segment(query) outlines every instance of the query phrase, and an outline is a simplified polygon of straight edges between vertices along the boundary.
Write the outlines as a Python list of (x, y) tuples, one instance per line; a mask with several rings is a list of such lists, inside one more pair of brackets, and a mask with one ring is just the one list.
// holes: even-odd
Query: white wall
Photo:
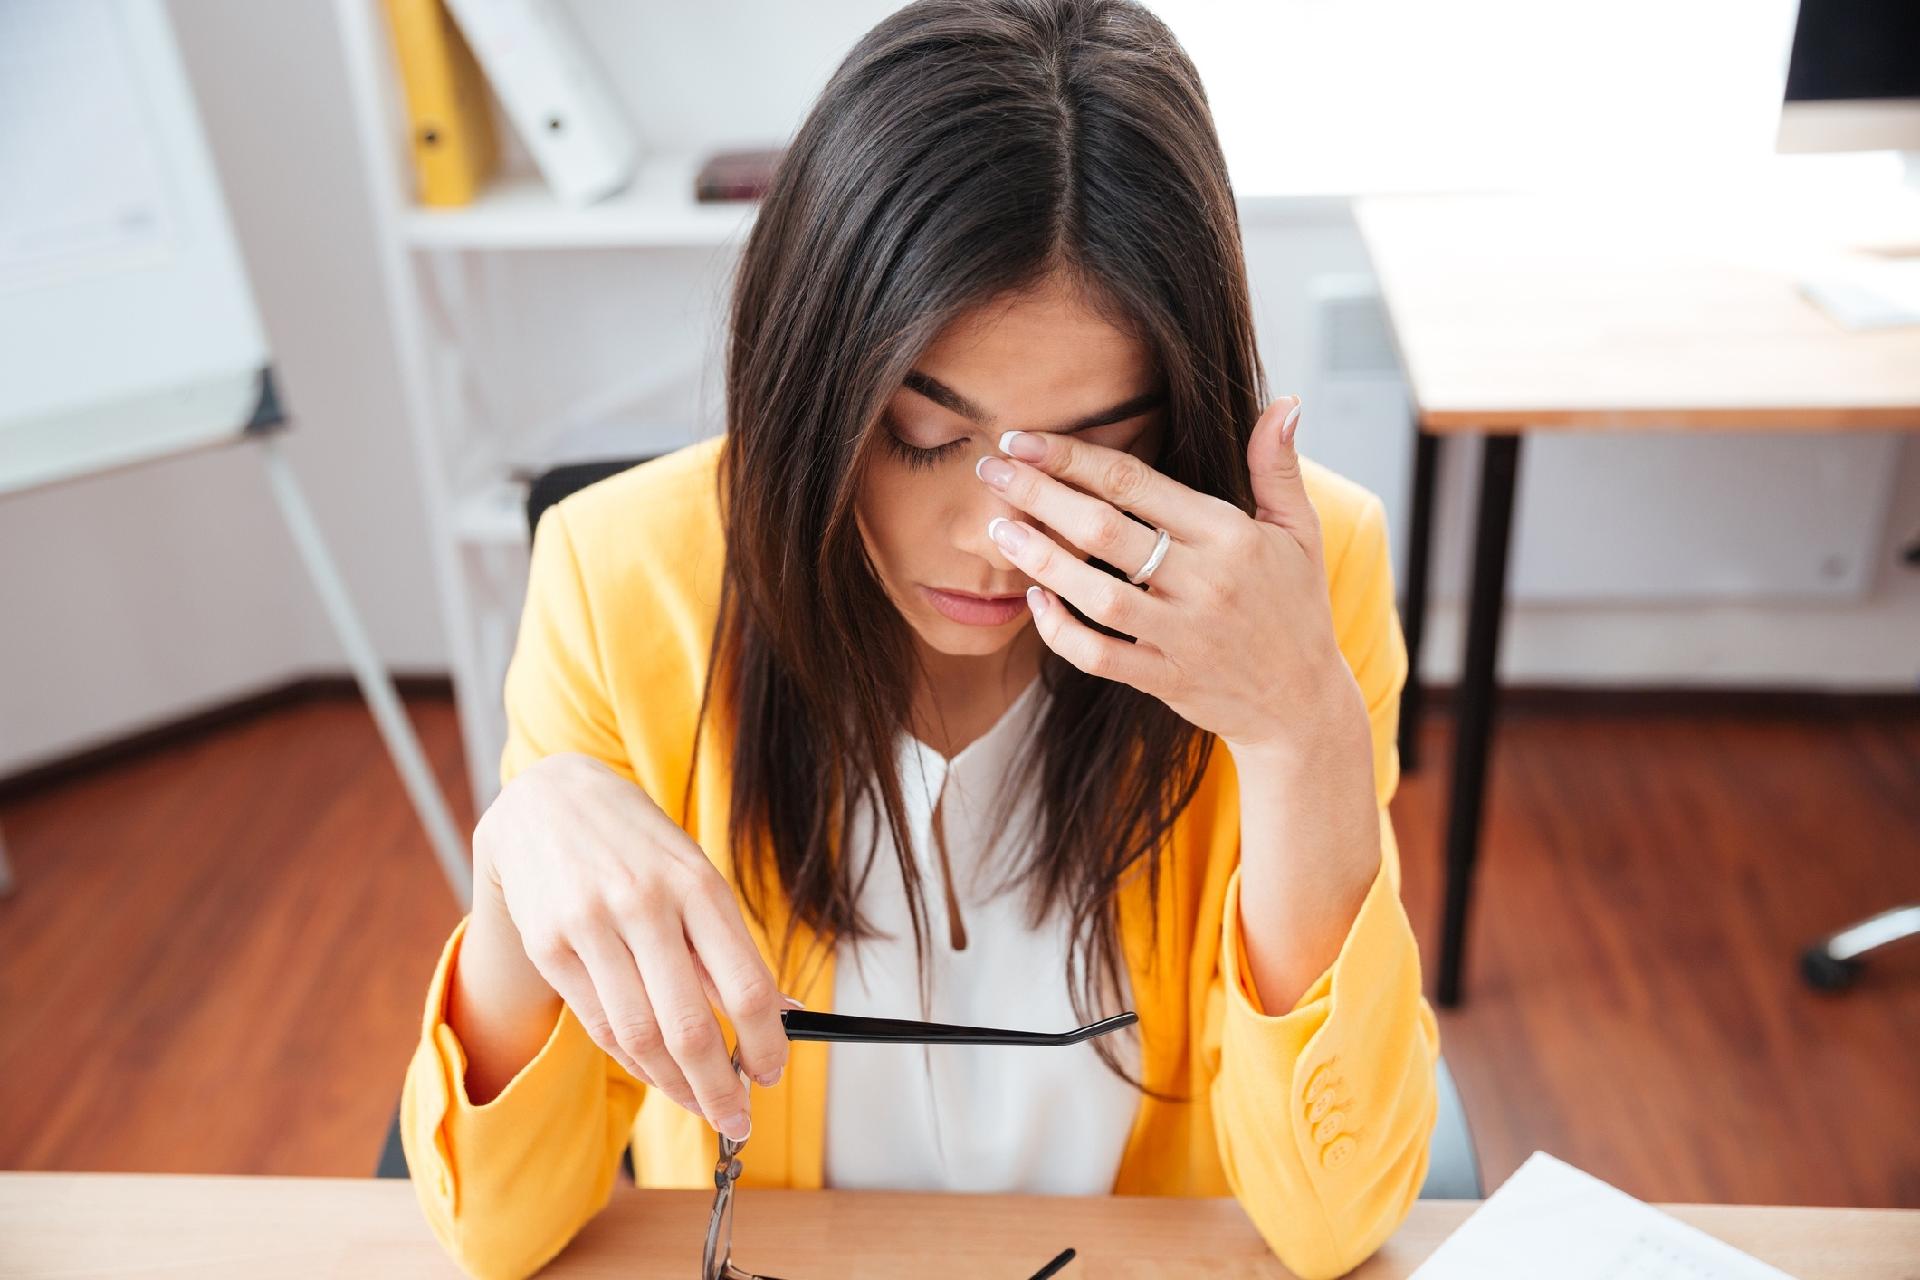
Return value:
[[(384, 656), (401, 670), (444, 669), (445, 654), (413, 464), (370, 240), (371, 226), (331, 5), (324, 0), (168, 0), (296, 424), (288, 446)], [(309, 670), (344, 668), (250, 456), (236, 449), (0, 502), (0, 774)], [(1489, 79), (1422, 36), (1417, 59), (1354, 61), (1369, 45), (1330, 34), (1336, 8), (1303, 2), (1246, 8), (1256, 36), (1229, 40), (1212, 5), (1161, 5), (1202, 65), (1242, 186), (1273, 192), (1310, 167), (1302, 188), (1391, 178), (1395, 111), (1343, 112), (1339, 92), (1406, 93), (1399, 119), (1417, 123), (1418, 185), (1433, 174), (1434, 147), (1475, 137), (1540, 160), (1539, 103), (1484, 89)], [(1868, 596), (1836, 607), (1770, 603), (1517, 606), (1510, 621), (1503, 665), (1513, 680), (1665, 683), (1710, 680), (1911, 689), (1920, 670), (1920, 575), (1894, 566), (1899, 540), (1920, 528), (1920, 450), (1908, 445)], [(623, 80), (623, 97), (649, 116), (651, 141), (740, 140), (791, 124), (846, 45), (888, 6), (868, 0), (801, 6), (758, 2), (727, 12), (725, 34), (704, 6), (571, 1)], [(1350, 226), (1321, 217), (1250, 236), (1249, 256), (1266, 360), (1280, 391), (1309, 358), (1299, 282), (1314, 271), (1366, 268)], [(1604, 83), (1618, 86), (1645, 30), (1666, 32), (1635, 79), (1633, 120), (1645, 138), (1661, 121), (1644, 106), (1655, 86), (1686, 90), (1698, 62), (1676, 53), (1676, 29), (1700, 47), (1744, 10), (1736, 3), (1699, 4), (1677, 28), (1669, 6), (1639, 0), (1607, 11), (1617, 49), (1597, 48), (1598, 27), (1558, 44)], [(1452, 589), (1464, 560), (1469, 450), (1459, 450), (1444, 478), (1429, 678), (1448, 679), (1454, 660)], [(746, 29), (760, 32), (759, 52), (709, 76), (687, 48), (724, 50)], [(1791, 4), (1769, 0), (1759, 24), (1721, 50), (1772, 50)], [(1379, 442), (1379, 487), (1392, 491), (1405, 459), (1405, 438)], [(1752, 135), (1750, 116), (1664, 131), (1682, 137)], [(1394, 21), (1369, 20), (1369, 30), (1400, 32), (1425, 9), (1374, 0)], [(1447, 25), (1467, 46), (1489, 47), (1469, 13), (1453, 7)], [(1528, 33), (1526, 5), (1480, 0)], [(1454, 130), (1433, 124), (1449, 93), (1476, 84), (1453, 105)], [(1477, 170), (1485, 159), (1460, 150), (1447, 171)], [(1503, 119), (1526, 132), (1487, 138), (1486, 122)], [(1550, 92), (1554, 77), (1530, 73), (1526, 94)], [(1382, 59), (1411, 45), (1390, 35), (1379, 42)], [(1288, 140), (1307, 148), (1302, 168), (1289, 165)], [(1251, 118), (1272, 100), (1272, 124)], [(1346, 127), (1351, 146), (1329, 144)]]

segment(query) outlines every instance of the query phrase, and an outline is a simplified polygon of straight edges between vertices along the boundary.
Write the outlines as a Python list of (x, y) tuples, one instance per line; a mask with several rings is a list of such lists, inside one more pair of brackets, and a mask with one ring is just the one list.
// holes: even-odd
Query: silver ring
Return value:
[(1129, 582), (1135, 585), (1144, 584), (1161, 563), (1165, 556), (1171, 541), (1170, 534), (1165, 529), (1160, 528), (1155, 546), (1147, 559), (1140, 569), (1129, 577)]

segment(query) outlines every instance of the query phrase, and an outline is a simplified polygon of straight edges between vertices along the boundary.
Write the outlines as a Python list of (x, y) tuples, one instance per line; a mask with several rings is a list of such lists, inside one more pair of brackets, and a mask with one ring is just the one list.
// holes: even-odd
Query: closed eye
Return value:
[[(930, 448), (915, 447), (899, 437), (890, 417), (883, 416), (883, 442), (892, 454), (914, 469), (930, 469), (957, 451), (966, 441), (964, 437)], [(1079, 435), (1108, 426), (1119, 425), (1115, 423), (1093, 424), (1060, 434)]]

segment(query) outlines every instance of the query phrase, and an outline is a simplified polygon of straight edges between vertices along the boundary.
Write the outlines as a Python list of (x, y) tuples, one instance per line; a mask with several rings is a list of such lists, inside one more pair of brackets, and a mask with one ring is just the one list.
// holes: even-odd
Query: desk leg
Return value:
[(1479, 840), (1491, 736), (1497, 701), (1496, 662), (1506, 583), (1513, 506), (1521, 438), (1517, 433), (1485, 436), (1465, 650), (1460, 678), (1454, 763), (1446, 839), (1445, 880), (1438, 999), (1442, 1007), (1454, 1007), (1460, 1002), (1465, 935)]
[(1405, 592), (1401, 615), (1408, 660), (1408, 673), (1401, 697), (1398, 727), (1398, 751), (1401, 770), (1411, 773), (1418, 769), (1419, 735), (1424, 713), (1424, 687), (1420, 678), (1420, 656), (1426, 616), (1433, 517), (1433, 501), (1440, 443), (1437, 435), (1420, 430), (1416, 417)]

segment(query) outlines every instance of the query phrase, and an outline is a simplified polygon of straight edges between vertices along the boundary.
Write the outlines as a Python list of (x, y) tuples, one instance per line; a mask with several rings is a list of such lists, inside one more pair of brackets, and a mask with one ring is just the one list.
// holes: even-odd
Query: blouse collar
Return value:
[(897, 745), (899, 772), (904, 787), (924, 786), (923, 805), (928, 810), (949, 777), (977, 795), (998, 784), (1033, 731), (1044, 702), (1041, 677), (1036, 675), (990, 729), (949, 759), (905, 730), (901, 731)]

